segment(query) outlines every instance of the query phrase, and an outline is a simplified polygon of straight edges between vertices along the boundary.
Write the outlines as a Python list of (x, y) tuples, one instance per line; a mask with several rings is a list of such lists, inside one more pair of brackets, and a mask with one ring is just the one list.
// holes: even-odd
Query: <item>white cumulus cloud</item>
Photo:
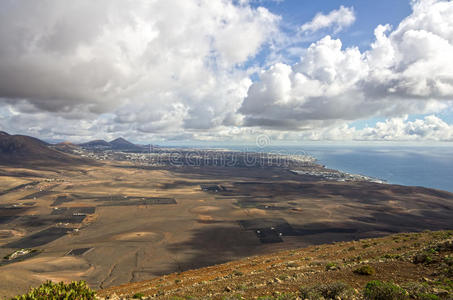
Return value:
[(360, 141), (414, 141), (425, 141), (444, 142), (453, 141), (453, 125), (448, 124), (438, 117), (434, 115), (429, 115), (421, 119), (417, 119), (413, 121), (409, 121), (407, 116), (391, 118), (381, 122), (377, 122), (374, 126), (361, 129), (345, 125), (322, 129), (300, 135), (299, 138), (314, 140), (326, 140), (337, 141), (341, 140)]
[[(293, 40), (280, 26), (280, 17), (257, 5), (268, 1), (208, 0), (162, 1), (108, 0), (91, 1), (87, 0), (67, 2), (43, 0), (29, 1), (0, 1), (0, 130), (36, 135), (48, 139), (66, 139), (81, 141), (93, 138), (112, 138), (122, 135), (144, 142), (154, 139), (253, 140), (253, 136), (261, 132), (278, 139), (420, 140), (451, 141), (451, 126), (434, 115), (453, 105), (453, 1), (425, 0), (412, 1), (412, 13), (393, 28), (389, 25), (376, 26), (374, 42), (364, 52), (353, 46), (345, 48), (341, 40), (328, 35), (303, 48), (298, 44), (286, 52), (275, 50)], [(356, 18), (353, 8), (343, 7), (326, 14), (319, 13), (309, 22), (301, 26), (295, 35), (320, 33), (327, 29), (335, 33), (353, 24)], [(375, 126), (359, 130), (348, 124), (372, 117), (387, 118)], [(289, 63), (283, 55), (292, 51), (301, 55), (297, 63)], [(404, 117), (411, 114), (430, 115), (422, 120), (409, 121)], [(269, 67), (260, 70), (260, 63), (265, 64), (276, 61)], [(256, 70), (258, 78), (251, 76)]]
[(333, 29), (335, 33), (336, 33), (350, 26), (354, 23), (356, 19), (355, 14), (353, 7), (348, 7), (340, 6), (340, 8), (336, 10), (333, 10), (327, 14), (319, 13), (309, 22), (305, 23), (299, 28), (303, 32), (314, 32), (318, 31), (322, 29), (329, 28)]
[(141, 130), (164, 129), (167, 125), (171, 127), (207, 128), (219, 125), (238, 108), (250, 84), (247, 74), (240, 65), (253, 58), (277, 31), (279, 18), (263, 7), (253, 8), (247, 4), (239, 5), (235, 1), (217, 0), (180, 0), (157, 1), (107, 0), (93, 1), (85, 0), (68, 2), (39, 0), (35, 1), (18, 1), (0, 2), (0, 100), (20, 108), (19, 103), (26, 102), (37, 111), (57, 112), (60, 116), (69, 117), (84, 113), (87, 118), (113, 112), (116, 121), (123, 124), (128, 123)]
[(305, 52), (296, 65), (276, 64), (261, 72), (260, 79), (251, 86), (239, 112), (245, 116), (244, 125), (255, 126), (284, 130), (299, 130), (317, 128), (349, 120), (356, 120), (376, 116), (392, 117), (415, 113), (423, 114), (439, 112), (449, 106), (453, 100), (453, 2), (425, 0), (413, 3), (413, 12), (393, 30), (387, 25), (379, 25), (375, 31), (376, 38), (369, 50), (362, 52), (356, 47), (343, 48), (340, 40), (327, 36), (312, 44)]

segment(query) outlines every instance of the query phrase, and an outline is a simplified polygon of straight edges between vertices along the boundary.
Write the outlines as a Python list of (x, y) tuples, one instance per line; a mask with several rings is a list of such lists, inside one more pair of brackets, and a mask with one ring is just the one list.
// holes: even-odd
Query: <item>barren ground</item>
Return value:
[[(231, 168), (223, 167), (152, 169), (137, 168), (125, 163), (111, 162), (101, 166), (79, 166), (66, 169), (33, 170), (1, 167), (0, 192), (7, 191), (0, 196), (0, 252), (1, 258), (21, 248), (33, 248), (41, 252), (22, 261), (11, 261), (0, 266), (0, 296), (10, 296), (25, 292), (31, 286), (36, 286), (46, 279), (59, 280), (86, 280), (91, 287), (98, 289), (155, 278), (162, 275), (228, 262), (250, 256), (338, 241), (348, 241), (400, 232), (452, 229), (453, 194), (430, 189), (381, 184), (316, 181), (312, 178), (292, 174), (286, 170), (275, 168)], [(215, 192), (203, 192), (199, 184), (222, 185), (227, 190)], [(15, 189), (14, 187), (33, 182), (39, 183)]]

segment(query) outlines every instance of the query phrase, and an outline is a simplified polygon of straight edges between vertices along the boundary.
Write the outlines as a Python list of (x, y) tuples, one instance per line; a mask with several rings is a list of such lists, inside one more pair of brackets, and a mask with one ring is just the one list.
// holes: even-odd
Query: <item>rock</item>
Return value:
[(453, 242), (452, 240), (448, 240), (444, 242), (439, 244), (437, 247), (438, 250), (441, 251), (452, 251), (453, 249)]
[(447, 290), (442, 289), (438, 288), (434, 288), (433, 290), (434, 294), (438, 295), (445, 296), (449, 294)]
[(274, 282), (278, 283), (282, 283), (282, 280), (278, 278), (274, 278)]
[(227, 292), (231, 292), (232, 291), (231, 287), (227, 286), (227, 288), (226, 286), (224, 290)]
[(420, 263), (424, 263), (427, 259), (427, 255), (425, 254), (420, 254), (416, 255), (413, 259), (413, 263), (417, 264)]

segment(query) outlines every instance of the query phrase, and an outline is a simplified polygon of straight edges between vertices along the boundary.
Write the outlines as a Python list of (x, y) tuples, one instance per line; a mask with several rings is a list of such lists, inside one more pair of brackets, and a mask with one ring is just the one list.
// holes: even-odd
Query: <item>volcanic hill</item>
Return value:
[(90, 163), (89, 161), (84, 159), (61, 152), (51, 148), (49, 144), (43, 141), (33, 137), (22, 135), (11, 135), (5, 132), (0, 132), (0, 164), (17, 166), (24, 165), (44, 165), (48, 166), (52, 165)]

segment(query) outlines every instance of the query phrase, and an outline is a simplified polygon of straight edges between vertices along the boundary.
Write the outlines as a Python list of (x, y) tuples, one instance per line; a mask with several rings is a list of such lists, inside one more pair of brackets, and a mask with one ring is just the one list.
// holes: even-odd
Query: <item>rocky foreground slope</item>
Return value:
[(150, 298), (167, 299), (317, 299), (321, 298), (344, 299), (453, 299), (453, 231), (441, 231), (433, 232), (427, 231), (419, 233), (398, 234), (379, 238), (329, 244), (253, 257), (205, 268), (167, 275), (152, 280), (119, 286), (98, 291), (98, 297), (106, 299)]

